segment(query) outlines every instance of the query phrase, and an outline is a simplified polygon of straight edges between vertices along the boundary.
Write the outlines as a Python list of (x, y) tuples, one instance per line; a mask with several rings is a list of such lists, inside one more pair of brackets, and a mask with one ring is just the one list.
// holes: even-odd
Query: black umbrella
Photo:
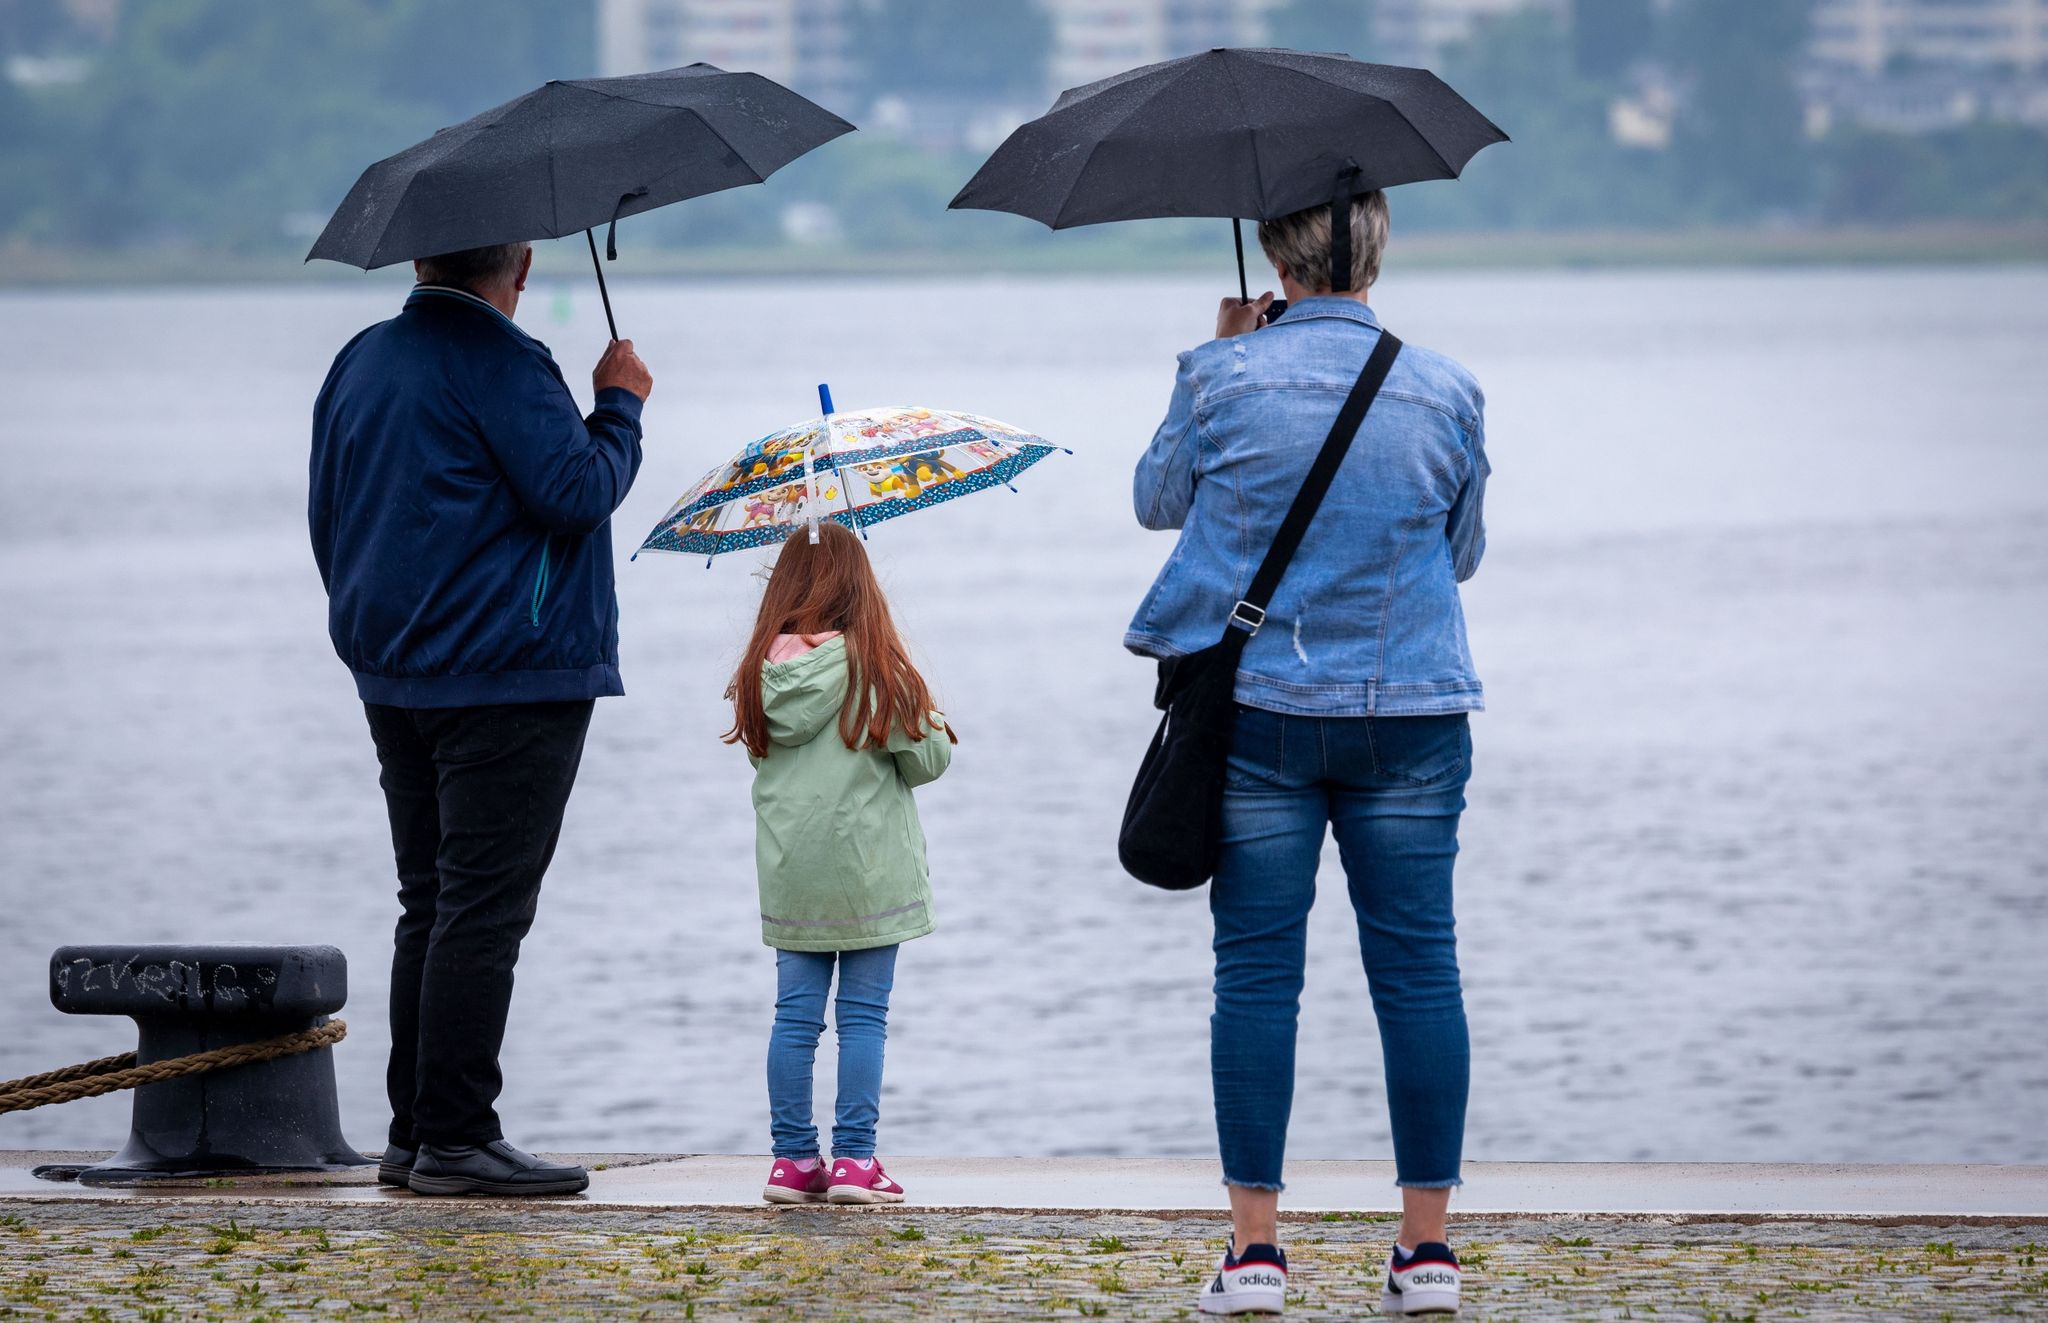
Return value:
[[(1030, 217), (1056, 229), (1116, 220), (1167, 217), (1223, 217), (1233, 219), (1242, 297), (1246, 297), (1241, 218), (1274, 219), (1322, 202), (1347, 204), (1358, 193), (1414, 181), (1456, 177), (1473, 153), (1507, 136), (1442, 81), (1426, 70), (1365, 63), (1340, 55), (1277, 49), (1219, 49), (1134, 69), (1063, 93), (1049, 112), (1012, 132), (953, 200), (950, 207), (1005, 211)], [(1348, 224), (1333, 227), (1333, 287), (1349, 288)]]
[(608, 256), (616, 259), (616, 220), (693, 197), (755, 182), (854, 126), (788, 89), (755, 73), (732, 73), (701, 63), (661, 72), (604, 79), (553, 81), (372, 165), (360, 177), (307, 256), (369, 268), (483, 246), (586, 232), (613, 339), (617, 335), (592, 228), (609, 222)]

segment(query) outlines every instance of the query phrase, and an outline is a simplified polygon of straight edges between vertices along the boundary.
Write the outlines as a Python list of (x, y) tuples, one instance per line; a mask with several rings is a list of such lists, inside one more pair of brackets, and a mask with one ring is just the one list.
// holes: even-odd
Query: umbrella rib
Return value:
[(1267, 206), (1263, 172), (1258, 146), (1258, 135), (1256, 129), (1252, 126), (1248, 107), (1240, 84), (1227, 62), (1224, 67), (1238, 102), (1252, 156), (1260, 215), (1259, 219), (1264, 220)]
[[(431, 145), (444, 134), (451, 139), (433, 159), (420, 164), (409, 173), (391, 210), (394, 214), (400, 209), (413, 187), (447, 162), (449, 155), (460, 147), (465, 147), (488, 129), (495, 128), (514, 103), (509, 102), (461, 123), (440, 131), (420, 145)], [(550, 150), (550, 184), (553, 188), (553, 158)], [(381, 252), (382, 238), (372, 258)], [(389, 265), (401, 259), (393, 259), (382, 264)], [(458, 142), (454, 136), (465, 130)], [(486, 115), (494, 117), (483, 123)], [(557, 234), (546, 237), (561, 237)]]
[[(1096, 153), (1108, 136), (1147, 106), (1188, 71), (1185, 67), (1142, 96), (1112, 124), (1100, 130), (1081, 167), (1073, 177), (1076, 186), (1091, 164)], [(1061, 228), (1061, 221), (1073, 199), (1074, 185), (1070, 185), (1068, 194), (1048, 227), (1055, 230)]]
[(392, 219), (402, 207), (406, 197), (412, 188), (423, 175), (424, 171), (416, 171), (408, 176), (399, 191), (398, 197), (392, 204), (384, 218), (384, 230), (380, 234), (369, 256), (370, 266), (364, 269), (375, 269), (381, 265), (392, 265), (403, 258), (380, 262), (387, 236), (392, 224)]
[[(440, 146), (431, 159), (411, 166), (395, 200), (388, 209), (385, 219), (387, 231), (392, 217), (402, 208), (404, 200), (416, 183), (444, 161), (450, 153), (460, 146), (465, 146), (486, 129), (498, 123), (495, 117), (487, 123), (478, 123), (487, 115), (495, 115), (507, 109), (507, 103), (458, 124), (446, 127), (424, 141), (373, 164), (364, 175), (420, 147), (431, 147), (445, 134), (448, 141)], [(381, 263), (376, 262), (382, 253), (385, 237), (381, 232), (370, 256), (372, 267), (394, 264), (398, 259)]]
[[(550, 199), (550, 229), (555, 232), (554, 237), (561, 238), (561, 227), (559, 219), (559, 186), (557, 176), (555, 144), (556, 117), (554, 107), (550, 106), (546, 124), (548, 148), (547, 152)], [(601, 269), (598, 276), (602, 279)]]
[[(750, 161), (706, 119), (696, 107), (674, 105), (621, 94), (592, 87), (583, 82), (571, 81), (565, 84), (605, 98), (654, 107), (660, 109), (686, 112), (696, 116), (700, 123), (730, 151), (758, 176), (757, 182), (765, 182), (765, 176), (761, 176), (758, 168)], [(830, 118), (846, 126), (848, 131), (853, 131), (856, 127), (814, 103), (809, 103)], [(728, 76), (760, 76), (741, 73), (737, 74), (726, 71)], [(665, 177), (672, 170), (656, 178)], [(785, 88), (780, 90), (789, 91)]]
[(1447, 173), (1447, 177), (1454, 179), (1459, 178), (1460, 170), (1452, 167), (1448, 161), (1425, 132), (1410, 119), (1406, 111), (1397, 103), (1388, 102), (1409, 126), (1416, 136), (1439, 162)]
[[(438, 142), (440, 147), (431, 161), (425, 163), (422, 168), (441, 163), (455, 149), (466, 146), (484, 131), (496, 126), (521, 98), (515, 98), (513, 102), (508, 102), (480, 113), (469, 120), (445, 127), (413, 147), (435, 147)], [(446, 142), (440, 141), (445, 134)]]
[[(643, 105), (687, 115), (693, 118), (752, 174), (754, 183), (764, 183), (766, 176), (750, 161), (694, 107), (669, 105), (637, 98), (620, 96), (571, 81), (560, 84), (605, 98)], [(554, 120), (549, 120), (549, 159), (552, 227), (559, 232), (559, 194), (555, 184)], [(671, 168), (644, 180), (639, 186), (644, 189), (692, 166), (692, 162), (681, 162)]]
[(1445, 177), (1455, 179), (1459, 177), (1459, 170), (1452, 167), (1441, 151), (1413, 121), (1399, 103), (1383, 96), (1349, 87), (1310, 71), (1268, 61), (1270, 67), (1289, 75), (1307, 78), (1323, 86), (1375, 100), (1390, 107), (1402, 120), (1438, 161), (1447, 173)]
[[(695, 108), (671, 107), (695, 118), (711, 136), (725, 146), (754, 177), (754, 183), (764, 183), (766, 176), (734, 146)], [(645, 183), (648, 187), (690, 167), (692, 163), (682, 162), (648, 179)]]
[[(409, 174), (400, 188), (398, 198), (392, 203), (390, 211), (394, 215), (403, 208), (404, 202), (414, 187), (430, 176), (435, 169), (445, 162), (436, 161), (420, 167)], [(372, 255), (373, 266), (365, 269), (375, 269), (379, 266), (396, 264), (404, 258), (394, 258), (379, 262), (375, 260), (382, 255), (384, 239), (381, 235)]]
[(529, 99), (522, 97), (493, 108), (458, 124), (444, 127), (428, 138), (396, 155), (401, 156), (420, 148), (434, 148), (430, 158), (408, 163), (416, 174), (423, 173), (445, 163), (456, 152), (469, 146), (486, 131), (497, 127), (518, 103)]

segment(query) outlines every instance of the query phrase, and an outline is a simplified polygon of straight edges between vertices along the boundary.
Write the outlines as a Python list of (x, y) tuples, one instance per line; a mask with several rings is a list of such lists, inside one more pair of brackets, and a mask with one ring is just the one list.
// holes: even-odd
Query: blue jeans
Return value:
[(1381, 1038), (1398, 1185), (1431, 1188), (1458, 1185), (1470, 1050), (1455, 951), (1451, 879), (1472, 749), (1466, 715), (1316, 719), (1241, 707), (1234, 735), (1223, 813), (1223, 849), (1210, 895), (1215, 931), (1215, 1010), (1212, 1020), (1212, 1078), (1225, 1183), (1281, 1190), (1307, 929), (1326, 824), (1334, 827), (1357, 919), (1361, 951)]
[(816, 1048), (824, 1027), (825, 1004), (836, 962), (839, 982), (834, 1012), (838, 1049), (837, 1098), (832, 1150), (835, 1157), (867, 1158), (874, 1156), (888, 1007), (897, 949), (896, 945), (836, 953), (778, 950), (778, 996), (767, 1061), (773, 1157), (799, 1160), (821, 1156), (812, 1113), (813, 1072)]

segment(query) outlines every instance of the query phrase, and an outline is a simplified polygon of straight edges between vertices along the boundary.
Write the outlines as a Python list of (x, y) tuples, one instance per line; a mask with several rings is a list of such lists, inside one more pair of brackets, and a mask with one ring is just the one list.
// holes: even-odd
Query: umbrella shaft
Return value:
[(1246, 281), (1246, 272), (1241, 219), (1233, 218), (1233, 232), (1240, 289), (1241, 302), (1249, 302), (1248, 287)]
[(603, 267), (596, 248), (593, 231), (586, 228), (586, 235), (594, 268), (596, 273), (611, 340), (618, 340), (615, 323), (606, 285)]

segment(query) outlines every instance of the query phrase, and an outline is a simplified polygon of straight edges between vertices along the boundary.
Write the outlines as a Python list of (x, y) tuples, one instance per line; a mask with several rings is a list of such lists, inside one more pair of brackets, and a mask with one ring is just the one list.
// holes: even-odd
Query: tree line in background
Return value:
[[(76, 80), (0, 78), (0, 245), (91, 251), (157, 249), (263, 255), (301, 252), (364, 165), (552, 77), (591, 76), (595, 57), (594, 0), (497, 0), (473, 7), (432, 0), (156, 0), (123, 6), (110, 33), (83, 31), (60, 0), (0, 0), (0, 57), (75, 50), (85, 62)], [(1811, 140), (1793, 78), (1808, 24), (1806, 0), (1681, 0), (1667, 9), (1642, 0), (1583, 0), (1571, 25), (1535, 8), (1480, 22), (1471, 38), (1444, 50), (1438, 71), (1515, 139), (1479, 155), (1460, 181), (1410, 186), (1396, 200), (1396, 223), (1407, 232), (2048, 218), (2048, 135), (2024, 127), (1986, 124), (1917, 136), (1841, 128)], [(779, 245), (785, 208), (801, 203), (830, 218), (829, 241), (866, 251), (999, 248), (1047, 241), (1038, 227), (1013, 217), (943, 212), (982, 154), (868, 133), (839, 141), (788, 168), (767, 187), (702, 198), (629, 224), (651, 245)], [(1051, 28), (1032, 0), (861, 0), (851, 47), (869, 94), (1043, 97)], [(1290, 0), (1271, 13), (1274, 44), (1374, 56), (1370, 9), (1360, 0)], [(1609, 108), (1645, 60), (1657, 61), (1680, 93), (1667, 147), (1627, 147), (1609, 131)], [(1213, 247), (1218, 222), (1157, 222), (1080, 242)], [(869, 105), (831, 106), (859, 124)]]

